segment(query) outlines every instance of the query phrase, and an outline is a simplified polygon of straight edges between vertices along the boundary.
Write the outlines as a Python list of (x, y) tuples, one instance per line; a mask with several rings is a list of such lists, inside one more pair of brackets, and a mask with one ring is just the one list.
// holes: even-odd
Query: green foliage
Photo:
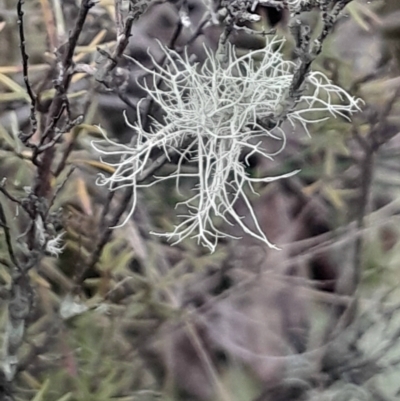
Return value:
[[(193, 195), (191, 183), (183, 185), (180, 194), (169, 181), (147, 189), (139, 196), (137, 215), (125, 227), (114, 229), (97, 262), (90, 264), (103, 229), (109, 222), (102, 221), (102, 213), (109, 191), (94, 185), (99, 172), (111, 176), (116, 168), (99, 161), (90, 144), (102, 135), (95, 123), (108, 120), (93, 100), (87, 109), (82, 123), (71, 129), (57, 146), (54, 173), (66, 154), (65, 166), (52, 178), (52, 192), (58, 192), (50, 211), (54, 214), (54, 225), (60, 224), (65, 232), (63, 253), (58, 257), (48, 254), (30, 274), (35, 293), (35, 310), (27, 324), (27, 334), (21, 350), (20, 372), (14, 388), (17, 401), (186, 401), (170, 359), (186, 357), (173, 344), (171, 333), (187, 333), (181, 328), (197, 328), (206, 348), (208, 339), (202, 338), (201, 322), (219, 301), (245, 293), (250, 296), (254, 287), (245, 285), (263, 279), (263, 263), (267, 261), (269, 270), (294, 265), (290, 255), (282, 254), (283, 262), (267, 253), (256, 267), (250, 264), (250, 256), (240, 267), (231, 246), (221, 240), (213, 254), (205, 253), (189, 238), (173, 248), (146, 233), (153, 231), (173, 231), (176, 223), (174, 204)], [(335, 241), (350, 242), (355, 238), (340, 231), (340, 226), (350, 224), (353, 211), (357, 206), (360, 148), (355, 145), (354, 130), (364, 139), (376, 125), (368, 115), (380, 113), (391, 96), (393, 82), (387, 71), (364, 81), (354, 70), (352, 62), (343, 60), (334, 42), (336, 31), (315, 65), (338, 85), (365, 99), (367, 112), (349, 124), (343, 117), (330, 119), (311, 126), (309, 138), (299, 130), (287, 136), (296, 145), (271, 165), (258, 164), (242, 172), (252, 178), (259, 178), (276, 171), (280, 174), (300, 168), (295, 204), (306, 198), (310, 214), (320, 216), (320, 209), (313, 209), (313, 199), (325, 210), (321, 220), (331, 229), (311, 252), (319, 254), (318, 245), (331, 251), (327, 259), (338, 259), (339, 270), (349, 261), (335, 247)], [(368, 210), (366, 238), (362, 254), (362, 299), (366, 301), (378, 286), (391, 286), (399, 281), (400, 244), (397, 217), (399, 190), (398, 148), (388, 146), (377, 152), (372, 197), (384, 203), (377, 211)], [(6, 189), (18, 199), (26, 199), (37, 170), (30, 160), (33, 151), (21, 144), (17, 134), (27, 125), (19, 113), (27, 105), (27, 98), (18, 69), (20, 64), (10, 45), (0, 38), (0, 59), (4, 66), (0, 68), (0, 180), (6, 176)], [(231, 395), (230, 401), (254, 400), (265, 386), (251, 363), (244, 363), (227, 345), (225, 359), (219, 356), (220, 349), (207, 350), (212, 355), (217, 354), (223, 362), (216, 360), (214, 381)], [(31, 55), (33, 76), (40, 82), (48, 70), (44, 53), (46, 29), (42, 8), (50, 1), (25, 2), (32, 12), (28, 17), (37, 22), (28, 25), (28, 49)], [(319, 343), (330, 323), (327, 311), (345, 298), (320, 291), (307, 282), (307, 288), (312, 295), (310, 344)], [(0, 193), (0, 200), (16, 251), (23, 253), (29, 219), (16, 204)], [(75, 56), (90, 63), (97, 46), (112, 46), (106, 33), (92, 19), (88, 35)], [(12, 282), (11, 264), (3, 230), (0, 234), (0, 287), (9, 289)], [(287, 231), (284, 241), (298, 230), (302, 235), (299, 247), (309, 240), (308, 234), (314, 227), (301, 215), (282, 224)], [(377, 377), (379, 384), (394, 396), (398, 368), (394, 364)], [(378, 314), (378, 322), (362, 345), (371, 345), (373, 337), (379, 338), (377, 349), (385, 340), (386, 321)], [(74, 91), (73, 104), (78, 110), (91, 93), (84, 85), (86, 76), (81, 75), (74, 82), (86, 89)], [(281, 228), (278, 223), (286, 198), (281, 197), (275, 209), (268, 209), (266, 214), (274, 218), (267, 228), (273, 232)], [(357, 5), (348, 11), (361, 29), (371, 29), (363, 7)], [(0, 341), (6, 332), (7, 310), (0, 291)], [(100, 1), (97, 9), (105, 21), (113, 20), (109, 1)], [(400, 105), (397, 99), (387, 120), (397, 128)], [(248, 195), (254, 205), (271, 188), (262, 184), (257, 187), (262, 196)], [(156, 174), (167, 175), (177, 167), (172, 161)], [(334, 394), (349, 385), (339, 381), (328, 390)], [(300, 253), (302, 267), (308, 269), (310, 258), (305, 251)], [(51, 99), (55, 93), (47, 85), (43, 91), (43, 99)], [(110, 208), (115, 211), (123, 197), (116, 193)], [(239, 244), (252, 255), (252, 246), (245, 237)], [(197, 359), (190, 352), (192, 370), (198, 365)], [(7, 32), (14, 34), (15, 21), (6, 26)], [(182, 165), (183, 173), (191, 173), (190, 166)], [(398, 344), (393, 347), (393, 355), (398, 357)], [(277, 310), (272, 310), (267, 317), (272, 319)], [(243, 313), (243, 322), (253, 318)], [(215, 397), (224, 401), (221, 390)], [(320, 115), (310, 112), (310, 118), (315, 119)], [(229, 287), (229, 281), (234, 281), (238, 287)], [(249, 334), (244, 346), (253, 341)], [(231, 330), (241, 331), (241, 323)], [(396, 40), (391, 30), (389, 41)], [(210, 382), (198, 380), (203, 387)], [(315, 399), (325, 399), (319, 392)]]

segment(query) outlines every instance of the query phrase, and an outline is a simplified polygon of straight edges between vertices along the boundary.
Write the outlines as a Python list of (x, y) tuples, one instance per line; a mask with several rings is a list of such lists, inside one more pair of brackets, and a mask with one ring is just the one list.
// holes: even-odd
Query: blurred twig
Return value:
[[(372, 128), (366, 138), (362, 137), (358, 131), (358, 127), (354, 126), (353, 133), (357, 141), (363, 150), (364, 154), (360, 164), (360, 186), (359, 201), (357, 202), (356, 221), (357, 230), (362, 230), (364, 227), (364, 221), (370, 196), (374, 167), (374, 161), (375, 155), (381, 146), (393, 137), (386, 135), (386, 129), (387, 119), (392, 110), (394, 105), (400, 94), (400, 88), (398, 88), (387, 102), (381, 112), (376, 117), (375, 121), (371, 122)], [(363, 243), (363, 236), (358, 236), (355, 243), (353, 267), (354, 271), (353, 282), (353, 291), (357, 288), (361, 280), (361, 259)]]

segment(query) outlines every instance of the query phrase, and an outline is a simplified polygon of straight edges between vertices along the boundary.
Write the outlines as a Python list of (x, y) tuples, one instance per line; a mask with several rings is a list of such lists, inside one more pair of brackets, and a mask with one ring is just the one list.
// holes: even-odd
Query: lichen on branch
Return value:
[[(308, 126), (331, 116), (349, 119), (350, 115), (359, 110), (360, 102), (339, 87), (332, 84), (326, 76), (319, 72), (311, 72), (304, 80), (303, 94), (294, 103), (290, 98), (290, 90), (296, 68), (295, 62), (284, 60), (281, 50), (283, 40), (273, 38), (268, 40), (265, 48), (238, 57), (232, 44), (226, 45), (227, 55), (223, 60), (208, 50), (205, 64), (192, 63), (188, 55), (181, 56), (173, 50), (163, 49), (168, 62), (162, 67), (153, 58), (154, 70), (139, 65), (151, 78), (152, 84), (143, 86), (154, 102), (158, 104), (165, 114), (162, 122), (155, 121), (150, 129), (146, 129), (138, 113), (138, 122), (131, 126), (136, 135), (133, 145), (118, 144), (107, 138), (110, 146), (100, 146), (99, 142), (92, 143), (96, 150), (104, 156), (121, 156), (120, 162), (110, 163), (116, 170), (109, 178), (103, 175), (98, 179), (98, 185), (109, 185), (112, 190), (131, 186), (133, 193), (133, 202), (127, 220), (135, 210), (138, 189), (167, 180), (175, 180), (178, 192), (183, 179), (193, 179), (193, 195), (178, 204), (186, 209), (185, 215), (180, 215), (181, 221), (170, 233), (156, 233), (178, 242), (187, 237), (196, 238), (200, 244), (214, 251), (219, 238), (231, 236), (226, 232), (216, 227), (215, 218), (240, 226), (244, 232), (275, 248), (260, 228), (247, 193), (255, 183), (269, 182), (290, 176), (298, 172), (293, 170), (279, 176), (255, 178), (250, 176), (242, 159), (244, 155), (271, 159), (285, 147), (286, 135), (280, 125), (285, 119), (293, 124), (300, 123), (308, 132)], [(169, 158), (171, 154), (179, 154), (175, 172), (166, 176), (157, 176), (149, 183), (142, 183), (137, 180), (152, 161), (151, 156), (155, 149), (161, 150)], [(249, 228), (235, 209), (235, 203), (241, 197), (252, 219), (254, 229)], [(272, 138), (280, 143), (280, 150), (274, 153), (265, 148), (263, 138)], [(194, 172), (183, 172), (184, 163), (195, 166)]]

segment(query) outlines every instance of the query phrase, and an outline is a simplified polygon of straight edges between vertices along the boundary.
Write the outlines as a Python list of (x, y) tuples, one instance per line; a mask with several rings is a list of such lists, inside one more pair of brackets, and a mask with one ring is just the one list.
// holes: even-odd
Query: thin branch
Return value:
[(17, 10), (19, 31), (19, 37), (21, 54), (23, 73), (23, 77), (26, 89), (31, 102), (30, 109), (30, 114), (31, 132), (27, 136), (23, 136), (24, 141), (28, 141), (34, 134), (37, 130), (36, 103), (36, 95), (33, 91), (29, 80), (28, 71), (28, 63), (29, 57), (26, 52), (25, 45), (24, 20), (24, 15), (23, 8), (24, 0), (18, 0), (17, 6)]
[(120, 0), (115, 0), (115, 10), (117, 25), (117, 43), (115, 48), (111, 55), (107, 55), (107, 59), (104, 65), (97, 71), (96, 76), (97, 81), (107, 85), (107, 78), (112, 70), (114, 70), (128, 45), (131, 34), (131, 31), (135, 15), (131, 6), (127, 17), (125, 21), (126, 22), (122, 22), (122, 13), (120, 8), (121, 4)]
[[(56, 134), (55, 128), (68, 101), (66, 96), (70, 83), (73, 71), (73, 55), (89, 11), (95, 4), (92, 0), (83, 0), (80, 7), (78, 16), (74, 27), (66, 44), (61, 47), (58, 51), (60, 55), (60, 62), (58, 63), (59, 71), (58, 77), (56, 81), (56, 92), (49, 109), (49, 113), (46, 120), (46, 127), (42, 138), (46, 138), (43, 144), (53, 141)], [(54, 157), (54, 150), (51, 146), (43, 155), (40, 161), (35, 182), (34, 193), (40, 197), (46, 197), (50, 189), (51, 167)]]

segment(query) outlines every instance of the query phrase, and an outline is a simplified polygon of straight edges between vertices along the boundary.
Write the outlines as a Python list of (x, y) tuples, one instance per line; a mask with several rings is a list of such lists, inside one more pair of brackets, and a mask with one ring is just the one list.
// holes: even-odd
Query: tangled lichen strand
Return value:
[[(171, 233), (156, 233), (178, 242), (187, 237), (195, 237), (203, 245), (214, 251), (219, 238), (231, 236), (214, 225), (215, 216), (230, 224), (237, 224), (247, 233), (273, 247), (261, 229), (245, 191), (246, 186), (253, 190), (252, 185), (257, 182), (268, 182), (293, 175), (296, 171), (275, 177), (250, 178), (240, 158), (243, 153), (270, 159), (275, 155), (264, 149), (262, 139), (269, 136), (280, 142), (282, 151), (286, 143), (284, 131), (278, 127), (270, 131), (259, 121), (263, 119), (279, 120), (288, 119), (292, 124), (301, 123), (306, 130), (309, 124), (325, 118), (313, 119), (311, 114), (316, 111), (346, 118), (359, 109), (358, 101), (332, 83), (321, 73), (312, 72), (306, 80), (311, 89), (292, 108), (284, 110), (287, 104), (295, 68), (294, 62), (284, 60), (280, 51), (283, 40), (271, 39), (264, 48), (237, 58), (234, 47), (227, 45), (226, 64), (208, 50), (208, 60), (201, 66), (190, 62), (188, 55), (182, 56), (171, 50), (164, 49), (167, 62), (166, 66), (158, 65), (154, 59), (155, 71), (141, 66), (153, 79), (152, 86), (143, 87), (164, 112), (164, 123), (155, 122), (150, 130), (146, 130), (138, 115), (138, 124), (130, 125), (137, 135), (136, 143), (131, 146), (117, 144), (109, 140), (114, 149), (101, 149), (94, 143), (95, 148), (103, 155), (121, 155), (121, 162), (113, 164), (115, 171), (110, 177), (101, 176), (98, 184), (109, 185), (113, 190), (131, 185), (133, 193), (133, 203), (130, 214), (135, 210), (137, 189), (169, 179), (175, 180), (178, 191), (182, 179), (194, 179), (193, 196), (178, 203), (186, 208), (187, 213), (180, 216), (181, 221)], [(163, 150), (167, 157), (172, 153), (179, 154), (175, 172), (167, 176), (158, 176), (150, 183), (144, 184), (140, 182), (139, 177), (152, 161), (150, 155), (154, 148)], [(240, 197), (248, 209), (254, 230), (245, 225), (242, 217), (235, 212), (235, 203)], [(194, 173), (183, 172), (183, 162), (196, 166)], [(343, 102), (335, 105), (336, 98)]]

